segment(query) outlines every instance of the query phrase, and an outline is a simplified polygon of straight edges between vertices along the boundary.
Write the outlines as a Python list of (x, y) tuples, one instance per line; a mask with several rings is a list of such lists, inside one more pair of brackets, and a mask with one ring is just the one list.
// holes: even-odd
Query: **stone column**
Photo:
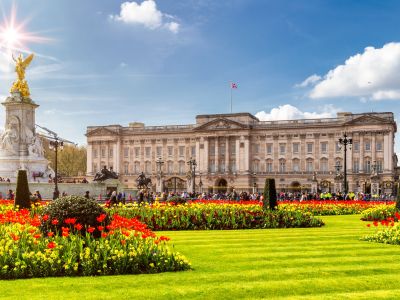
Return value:
[(274, 135), (273, 138), (273, 150), (272, 148), (273, 154), (273, 168), (274, 172), (279, 172), (279, 139), (279, 135)]
[(236, 173), (239, 173), (240, 171), (240, 138), (241, 137), (237, 136), (235, 141), (235, 151), (236, 167)]
[(87, 150), (87, 174), (92, 174), (93, 172), (93, 162), (92, 153), (93, 149), (92, 148), (92, 144), (90, 143), (88, 143)]
[(218, 137), (216, 137), (214, 138), (215, 144), (215, 157), (214, 155), (215, 161), (215, 172), (218, 173), (219, 173), (219, 150)]
[(208, 164), (209, 166), (209, 144), (208, 137), (205, 137), (204, 140), (204, 150), (203, 148), (204, 153), (204, 157), (203, 172), (207, 174), (209, 171)]
[(320, 169), (320, 141), (319, 136), (320, 138), (320, 133), (314, 133), (314, 151), (313, 153), (314, 171), (319, 171)]
[(230, 163), (229, 157), (230, 159), (229, 155), (230, 146), (229, 143), (229, 138), (227, 135), (225, 142), (225, 173), (228, 173), (229, 169), (229, 161)]
[(360, 138), (359, 153), (360, 157), (359, 162), (360, 160), (360, 164), (359, 168), (361, 174), (362, 173), (364, 172), (364, 151), (365, 147), (364, 142), (364, 133), (362, 132), (359, 133)]
[(371, 138), (371, 150), (372, 158), (372, 162), (376, 161), (376, 134), (377, 133), (373, 132), (370, 134), (372, 135)]
[(389, 160), (388, 169), (391, 173), (393, 170), (393, 161), (394, 145), (394, 141), (393, 132), (394, 131), (390, 130), (389, 135)]
[(249, 150), (250, 142), (250, 138), (249, 136), (245, 136), (244, 147), (244, 156), (245, 172), (248, 173), (250, 172), (249, 164), (250, 156)]

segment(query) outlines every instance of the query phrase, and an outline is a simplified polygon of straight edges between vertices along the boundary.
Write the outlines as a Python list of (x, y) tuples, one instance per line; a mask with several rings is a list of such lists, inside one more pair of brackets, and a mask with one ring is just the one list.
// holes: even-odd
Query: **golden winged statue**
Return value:
[(27, 57), (25, 59), (21, 53), (16, 59), (12, 57), (16, 65), (15, 66), (15, 70), (17, 74), (17, 79), (13, 84), (11, 88), (11, 92), (20, 92), (22, 97), (25, 98), (29, 98), (30, 95), (29, 88), (27, 81), (25, 79), (25, 71), (33, 59), (34, 55), (35, 54), (31, 54)]

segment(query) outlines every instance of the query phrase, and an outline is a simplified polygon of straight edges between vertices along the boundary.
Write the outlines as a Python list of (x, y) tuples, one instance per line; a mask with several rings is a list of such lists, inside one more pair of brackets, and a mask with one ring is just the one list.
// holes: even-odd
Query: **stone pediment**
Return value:
[(235, 121), (223, 118), (218, 118), (201, 125), (194, 129), (197, 130), (232, 130), (245, 129), (249, 129), (249, 126)]
[(86, 134), (87, 137), (98, 136), (115, 136), (117, 133), (113, 131), (103, 127), (102, 127), (95, 129), (87, 133)]
[(376, 116), (370, 115), (365, 115), (354, 119), (345, 123), (347, 125), (367, 125), (382, 124), (386, 124), (391, 122), (387, 120)]

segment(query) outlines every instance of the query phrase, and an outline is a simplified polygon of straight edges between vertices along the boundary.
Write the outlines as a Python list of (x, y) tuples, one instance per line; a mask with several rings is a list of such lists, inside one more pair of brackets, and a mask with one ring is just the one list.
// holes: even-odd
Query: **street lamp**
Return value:
[(200, 193), (204, 192), (203, 191), (202, 189), (203, 183), (201, 177), (201, 173), (198, 175), (200, 175), (200, 179), (199, 184)]
[(349, 146), (349, 150), (351, 150), (352, 140), (351, 138), (347, 138), (347, 134), (345, 132), (343, 138), (339, 138), (339, 143), (344, 149), (344, 173), (343, 171), (344, 177), (344, 193), (345, 195), (348, 193), (347, 180), (347, 155), (346, 157), (347, 151), (347, 146)]
[(163, 189), (162, 176), (163, 178), (162, 170), (162, 166), (164, 163), (164, 162), (160, 156), (156, 161), (157, 170), (157, 174), (158, 184), (159, 192), (162, 193), (164, 188)]
[(55, 151), (55, 179), (54, 177), (55, 186), (53, 194), (53, 200), (57, 199), (59, 197), (58, 182), (58, 149), (59, 147), (61, 151), (63, 148), (63, 141), (59, 141), (58, 137), (53, 140), (49, 141), (49, 149)]
[(191, 157), (189, 161), (188, 160), (187, 165), (189, 165), (190, 170), (193, 177), (193, 194), (195, 194), (195, 185), (196, 187), (195, 180), (195, 170), (197, 165), (196, 160)]

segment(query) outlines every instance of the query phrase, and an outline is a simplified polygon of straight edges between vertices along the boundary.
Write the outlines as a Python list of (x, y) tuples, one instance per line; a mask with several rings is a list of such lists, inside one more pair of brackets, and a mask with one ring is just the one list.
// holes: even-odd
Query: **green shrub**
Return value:
[[(51, 202), (48, 206), (44, 207), (41, 216), (41, 221), (40, 230), (46, 234), (50, 231), (61, 234), (62, 227), (74, 227), (75, 232), (76, 230), (75, 225), (79, 224), (83, 226), (80, 230), (83, 235), (88, 227), (93, 227), (97, 229), (92, 233), (96, 237), (100, 237), (101, 231), (96, 228), (100, 225), (103, 226), (105, 231), (107, 225), (110, 223), (110, 219), (106, 212), (95, 200), (86, 198), (82, 196), (71, 196), (73, 195), (59, 198)], [(96, 219), (102, 215), (105, 215), (100, 222)], [(75, 219), (74, 223), (71, 219)]]
[(396, 204), (396, 210), (399, 211), (400, 211), (400, 184), (399, 182), (397, 191)]
[(275, 179), (271, 178), (266, 178), (264, 190), (263, 201), (263, 209), (268, 209), (275, 210), (278, 206), (277, 202), (277, 198), (275, 184)]
[(31, 206), (30, 195), (29, 187), (27, 178), (27, 174), (26, 170), (18, 170), (17, 183), (15, 197), (14, 205), (19, 207), (21, 209), (25, 208), (29, 210)]

